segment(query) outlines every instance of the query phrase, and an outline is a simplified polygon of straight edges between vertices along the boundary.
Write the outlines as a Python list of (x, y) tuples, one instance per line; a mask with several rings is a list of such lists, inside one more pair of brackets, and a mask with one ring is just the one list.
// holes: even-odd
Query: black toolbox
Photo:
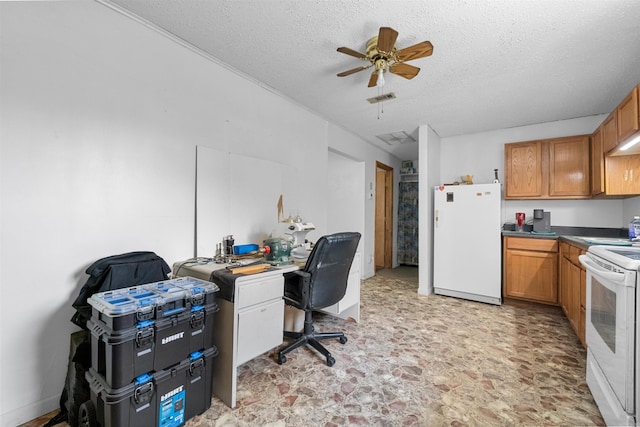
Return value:
[(111, 388), (104, 378), (92, 368), (85, 374), (90, 387), (91, 400), (85, 403), (85, 413), (91, 413), (102, 427), (180, 427), (189, 419), (207, 410), (211, 406), (212, 390), (212, 365), (211, 360), (219, 352), (213, 347), (199, 352), (195, 352), (177, 364), (159, 371), (138, 376), (133, 382), (123, 387)]
[(160, 320), (189, 310), (193, 307), (214, 305), (219, 288), (216, 284), (192, 277), (181, 277), (169, 280), (93, 294), (87, 301), (92, 306), (92, 314), (91, 319), (96, 323), (100, 323), (113, 331), (117, 331), (136, 327), (139, 322), (150, 320)]
[(138, 376), (153, 371), (159, 371), (177, 363), (196, 351), (214, 346), (213, 332), (215, 313), (219, 310), (214, 297), (219, 288), (212, 283), (188, 277), (95, 294), (89, 299), (93, 312), (92, 318), (86, 324), (91, 333), (91, 365), (95, 372), (102, 375), (110, 388), (117, 389), (129, 384)]

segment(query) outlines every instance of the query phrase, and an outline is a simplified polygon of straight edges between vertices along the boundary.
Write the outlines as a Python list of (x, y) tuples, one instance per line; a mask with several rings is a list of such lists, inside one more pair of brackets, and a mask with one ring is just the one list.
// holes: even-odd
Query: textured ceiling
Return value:
[[(391, 147), (375, 136), (400, 131), (417, 136), (417, 127), (428, 123), (439, 136), (444, 137), (592, 115), (610, 112), (640, 79), (640, 0), (450, 0), (388, 1), (270, 0), (102, 0), (106, 3), (119, 6), (186, 41), (244, 74), (253, 78), (404, 160), (417, 158), (417, 143)], [(428, 39), (434, 46), (434, 55), (409, 62), (422, 70), (412, 81), (386, 74), (384, 92), (394, 92), (397, 98), (374, 106), (365, 100), (378, 95), (378, 88), (367, 88), (370, 69), (340, 79), (336, 74), (365, 64), (358, 59), (335, 51), (342, 45), (364, 53), (367, 40), (376, 34), (380, 26), (389, 26), (400, 32), (395, 46), (401, 49)]]

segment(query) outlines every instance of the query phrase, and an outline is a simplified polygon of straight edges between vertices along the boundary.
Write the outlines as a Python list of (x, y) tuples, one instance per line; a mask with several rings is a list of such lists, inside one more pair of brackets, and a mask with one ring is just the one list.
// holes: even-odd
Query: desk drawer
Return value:
[(242, 311), (238, 313), (238, 325), (236, 363), (236, 367), (269, 350), (282, 344), (283, 340), (284, 314), (284, 300), (280, 299), (268, 303), (257, 305), (253, 307)]
[(274, 299), (282, 299), (284, 291), (284, 279), (282, 275), (260, 279), (250, 280), (237, 284), (235, 299), (236, 309), (240, 309)]

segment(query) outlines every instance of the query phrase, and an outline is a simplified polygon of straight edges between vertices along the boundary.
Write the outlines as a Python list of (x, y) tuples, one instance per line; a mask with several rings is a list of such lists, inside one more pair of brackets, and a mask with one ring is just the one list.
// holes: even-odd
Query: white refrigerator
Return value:
[(434, 187), (434, 226), (433, 259), (434, 293), (487, 303), (500, 305), (502, 300), (501, 271), (501, 186), (499, 182), (490, 184), (460, 185), (444, 185)]

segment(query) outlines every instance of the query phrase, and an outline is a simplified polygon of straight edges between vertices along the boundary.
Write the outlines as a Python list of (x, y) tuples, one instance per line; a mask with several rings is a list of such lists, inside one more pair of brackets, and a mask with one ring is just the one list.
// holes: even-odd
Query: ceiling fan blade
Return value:
[(420, 72), (420, 68), (408, 64), (402, 63), (395, 63), (388, 68), (390, 72), (405, 78), (407, 79), (411, 79), (416, 76)]
[(368, 59), (366, 55), (349, 48), (345, 47), (339, 47), (336, 51), (361, 59)]
[(372, 87), (376, 86), (378, 78), (378, 72), (376, 71), (374, 71), (371, 75), (369, 80), (368, 87)]
[(396, 40), (398, 36), (398, 32), (390, 27), (381, 27), (379, 31), (377, 46), (378, 51), (388, 52), (392, 51), (395, 45)]
[(405, 62), (411, 60), (429, 56), (433, 54), (433, 45), (429, 41), (425, 41), (415, 45), (402, 49), (396, 52), (396, 57), (398, 61)]
[(366, 65), (368, 66), (363, 66), (359, 67), (349, 70), (342, 72), (337, 74), (337, 76), (342, 77), (350, 75), (363, 70), (371, 67), (373, 65)]

